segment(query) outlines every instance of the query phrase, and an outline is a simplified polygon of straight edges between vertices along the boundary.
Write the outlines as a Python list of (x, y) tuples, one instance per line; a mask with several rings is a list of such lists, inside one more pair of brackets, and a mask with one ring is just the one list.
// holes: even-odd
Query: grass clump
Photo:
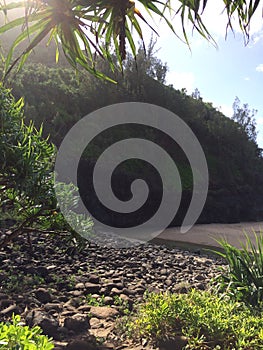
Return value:
[(241, 250), (228, 243), (226, 240), (220, 240), (218, 241), (223, 249), (223, 252), (215, 252), (226, 260), (228, 264), (227, 270), (221, 273), (217, 279), (218, 284), (217, 284), (219, 292), (227, 293), (231, 298), (238, 301), (242, 301), (251, 306), (262, 308), (263, 304), (263, 233), (258, 234), (254, 233), (255, 237), (255, 242), (254, 244), (247, 234), (245, 234), (245, 243), (241, 243)]
[(146, 339), (157, 344), (162, 341), (168, 339), (172, 339), (178, 336), (184, 336), (187, 340), (187, 344), (183, 349), (207, 349), (242, 350), (263, 349), (263, 319), (261, 314), (247, 307), (244, 303), (240, 303), (232, 300), (227, 296), (219, 296), (208, 292), (198, 291), (194, 289), (187, 294), (176, 294), (164, 293), (156, 294), (152, 293), (147, 295), (144, 303), (139, 306), (136, 314), (127, 319), (125, 326), (126, 334), (135, 339)]
[(21, 316), (17, 315), (13, 317), (12, 323), (8, 323), (0, 322), (0, 349), (3, 350), (53, 350), (54, 346), (48, 337), (41, 334), (42, 332), (41, 328), (37, 326), (30, 328), (27, 326), (23, 326), (20, 322), (20, 317)]

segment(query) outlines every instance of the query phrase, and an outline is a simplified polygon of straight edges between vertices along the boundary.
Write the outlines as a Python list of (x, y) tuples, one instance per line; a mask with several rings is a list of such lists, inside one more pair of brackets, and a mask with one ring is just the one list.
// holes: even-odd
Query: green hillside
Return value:
[[(175, 113), (189, 125), (199, 140), (204, 150), (209, 168), (209, 193), (205, 207), (201, 216), (199, 222), (233, 222), (263, 219), (263, 208), (260, 207), (262, 195), (261, 189), (263, 163), (261, 152), (256, 143), (248, 134), (241, 125), (226, 117), (210, 103), (204, 102), (199, 95), (190, 96), (184, 90), (180, 91), (164, 84), (167, 67), (153, 55), (144, 56), (141, 50), (136, 63), (130, 57), (125, 64), (124, 74), (110, 72), (105, 62), (100, 62), (100, 68), (107, 74), (111, 76), (119, 83), (115, 85), (98, 79), (84, 72), (77, 74), (70, 68), (59, 66), (49, 67), (45, 56), (41, 59), (47, 64), (35, 63), (26, 64), (21, 73), (12, 76), (9, 83), (16, 98), (24, 97), (27, 118), (34, 120), (37, 126), (44, 124), (44, 133), (58, 146), (67, 132), (80, 118), (101, 107), (120, 102), (135, 101), (147, 102), (165, 107)], [(192, 173), (188, 160), (176, 143), (160, 132), (149, 128), (139, 129), (135, 127), (125, 128), (111, 130), (96, 138), (86, 150), (82, 160), (82, 166), (85, 171), (86, 176), (92, 176), (91, 172), (97, 158), (102, 151), (114, 141), (133, 136), (147, 138), (157, 143), (166, 150), (175, 160), (179, 170), (183, 186), (183, 193), (182, 204), (173, 224), (180, 224), (183, 218), (191, 199), (192, 181)], [(152, 186), (155, 196), (150, 201), (156, 209), (156, 201), (161, 198), (161, 189), (157, 174), (151, 175), (152, 168), (139, 161), (131, 161), (124, 164), (116, 172), (116, 181), (123, 180), (118, 193), (123, 199), (128, 198), (127, 187), (136, 176), (144, 177), (153, 182)], [(90, 205), (95, 212), (100, 212), (104, 218), (111, 217), (105, 208), (101, 208), (93, 193), (93, 189), (88, 187), (88, 193), (82, 195), (89, 197)], [(128, 217), (123, 216), (117, 224), (121, 226), (124, 222), (142, 219), (143, 213)]]

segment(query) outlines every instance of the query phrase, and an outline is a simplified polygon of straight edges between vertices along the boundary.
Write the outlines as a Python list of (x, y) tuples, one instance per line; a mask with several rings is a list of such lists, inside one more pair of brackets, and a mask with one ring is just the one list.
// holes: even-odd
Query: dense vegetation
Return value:
[[(42, 137), (42, 127), (36, 128), (33, 122), (25, 123), (23, 111), (23, 100), (16, 101), (9, 90), (0, 85), (0, 156), (1, 169), (0, 170), (0, 218), (1, 228), (9, 228), (9, 235), (0, 237), (0, 246), (2, 247), (6, 245), (20, 234), (28, 233), (39, 230), (44, 233), (49, 231), (64, 233), (73, 232), (59, 211), (57, 204), (54, 187), (53, 173), (55, 154), (55, 147), (47, 138)], [(74, 202), (74, 189), (60, 183), (59, 194)], [(85, 226), (85, 219), (83, 222)]]
[(238, 249), (224, 240), (219, 241), (224, 251), (214, 251), (227, 261), (227, 266), (221, 267), (221, 272), (212, 282), (209, 291), (198, 291), (194, 289), (184, 294), (158, 293), (145, 293), (144, 302), (137, 306), (135, 312), (127, 316), (121, 323), (121, 329), (128, 337), (138, 340), (146, 339), (165, 348), (216, 350), (223, 349), (243, 349), (260, 349), (263, 345), (262, 305), (263, 299), (262, 289), (263, 283), (262, 271), (263, 261), (263, 238), (262, 233), (259, 235), (255, 234), (255, 243), (245, 234), (242, 249)]
[(255, 243), (252, 240), (247, 234), (244, 237), (244, 242), (241, 246), (241, 249), (238, 249), (224, 240), (218, 241), (223, 249), (223, 252), (216, 252), (220, 255), (228, 262), (228, 269), (222, 272), (217, 279), (217, 285), (218, 291), (228, 294), (230, 298), (240, 302), (240, 301), (255, 308), (262, 308), (263, 302), (263, 235), (262, 232), (259, 234), (254, 233)]
[(262, 313), (254, 311), (248, 308), (243, 304), (237, 302), (223, 295), (216, 295), (212, 293), (193, 290), (187, 294), (172, 294), (166, 293), (156, 294), (152, 293), (145, 296), (145, 302), (139, 306), (136, 315), (130, 317), (126, 323), (124, 328), (127, 334), (134, 339), (146, 339), (161, 345), (169, 344), (171, 348), (178, 349), (229, 350), (244, 350), (249, 349), (254, 350), (262, 348), (263, 340), (263, 332)]
[[(41, 30), (27, 48), (21, 50), (17, 56), (26, 58), (31, 49), (51, 30), (54, 36), (61, 23), (49, 22), (56, 10), (65, 23), (61, 35), (64, 52), (72, 65), (77, 67), (77, 61), (89, 71), (98, 76), (100, 71), (120, 84), (114, 85), (99, 80), (82, 72), (76, 77), (75, 72), (64, 64), (55, 68), (51, 58), (54, 52), (40, 64), (32, 63), (24, 67), (23, 71), (9, 82), (14, 98), (6, 88), (0, 87), (0, 157), (1, 166), (0, 175), (1, 227), (8, 226), (9, 230), (1, 245), (5, 245), (20, 233), (39, 232), (66, 233), (71, 230), (59, 211), (54, 194), (52, 175), (55, 148), (48, 138), (58, 146), (70, 127), (84, 115), (102, 106), (125, 101), (139, 101), (153, 103), (168, 108), (187, 122), (199, 139), (205, 151), (209, 167), (210, 185), (207, 203), (199, 222), (262, 219), (262, 214), (258, 213), (261, 193), (259, 189), (262, 181), (262, 152), (257, 146), (254, 120), (247, 106), (241, 107), (239, 101), (235, 100), (233, 121), (227, 118), (209, 103), (204, 103), (198, 92), (189, 97), (185, 90), (177, 91), (171, 86), (164, 85), (167, 66), (154, 57), (151, 46), (145, 59), (141, 48), (136, 63), (126, 52), (126, 39), (134, 54), (135, 46), (125, 20), (130, 19), (138, 33), (142, 36), (134, 15), (138, 15), (131, 1), (126, 2), (125, 7), (115, 7), (114, 2), (108, 11), (104, 12), (106, 1), (90, 8), (105, 19), (111, 14), (110, 22), (101, 22), (93, 16), (91, 21), (99, 24), (93, 32), (101, 40), (101, 34), (106, 33), (106, 46), (99, 46), (98, 52), (105, 56), (112, 66), (120, 65), (124, 68), (123, 75), (111, 72), (108, 66), (98, 60), (95, 71), (93, 57), (81, 51), (70, 27), (82, 34), (81, 28), (76, 27), (75, 18), (70, 22), (64, 20), (69, 12), (76, 16), (76, 2), (54, 1), (51, 10), (43, 27), (34, 26), (29, 32)], [(140, 340), (145, 338), (152, 342), (175, 339), (174, 345), (181, 341), (186, 349), (257, 349), (263, 346), (262, 302), (263, 298), (262, 289), (262, 237), (257, 237), (257, 248), (249, 240), (243, 250), (239, 250), (223, 241), (224, 257), (228, 263), (228, 269), (219, 276), (216, 293), (191, 291), (187, 294), (149, 294), (125, 325), (126, 334)], [(135, 134), (150, 139), (164, 147), (176, 161), (182, 178), (184, 191), (182, 205), (173, 224), (179, 224), (189, 201), (192, 185), (192, 173), (186, 158), (174, 142), (159, 132), (150, 128), (139, 130), (133, 127), (129, 130), (122, 128), (100, 135), (84, 153), (81, 166), (91, 172), (97, 157), (103, 149), (116, 140)], [(0, 349), (53, 349), (49, 338), (42, 336), (39, 327), (30, 328), (20, 325), (20, 319), (17, 315), (10, 324), (0, 323)], [(242, 1), (225, 1), (230, 28), (233, 14), (238, 11), (241, 29), (248, 35), (250, 21), (260, 2), (251, 0), (248, 6)], [(123, 177), (129, 182), (139, 174), (149, 178), (154, 183), (152, 189), (155, 193), (160, 194), (160, 183), (150, 173), (150, 169), (135, 161), (116, 172), (117, 181)], [(182, 2), (181, 11), (184, 26), (184, 13), (204, 36), (210, 37), (200, 18), (201, 1)], [(73, 187), (61, 187), (61, 195), (76, 204)], [(40, 20), (49, 3), (45, 1), (35, 1), (33, 5), (40, 4)], [(153, 1), (149, 1), (145, 6), (161, 16)], [(116, 57), (109, 55), (111, 38), (114, 39)], [(5, 74), (11, 66), (12, 49), (5, 65)], [(87, 8), (78, 2), (77, 10), (86, 16)], [(27, 119), (24, 118), (22, 102), (19, 97), (24, 97)], [(85, 230), (91, 228), (91, 222), (81, 220)], [(85, 34), (83, 38), (87, 50), (90, 44)], [(126, 184), (125, 180), (119, 188), (121, 196)], [(14, 46), (27, 37), (24, 32)], [(103, 211), (100, 207), (92, 202), (95, 211)], [(35, 20), (31, 13), (28, 18), (28, 23)], [(80, 183), (85, 180), (81, 174)], [(126, 225), (129, 220), (124, 216)], [(16, 24), (22, 24), (24, 18)]]
[[(190, 126), (199, 140), (204, 150), (208, 163), (210, 180), (208, 197), (207, 202), (199, 221), (204, 223), (215, 222), (237, 222), (243, 220), (257, 220), (262, 219), (262, 208), (260, 202), (263, 161), (261, 157), (261, 152), (256, 143), (256, 134), (254, 121), (247, 106), (243, 108), (237, 100), (235, 106), (236, 110), (234, 120), (227, 118), (210, 103), (203, 101), (198, 92), (189, 96), (185, 90), (179, 91), (170, 86), (164, 85), (167, 68), (154, 54), (154, 43), (151, 43), (145, 57), (143, 49), (140, 50), (136, 62), (129, 56), (124, 65), (124, 75), (117, 73), (111, 73), (104, 62), (100, 61), (100, 69), (117, 81), (117, 85), (100, 80), (84, 72), (77, 75), (72, 69), (64, 66), (49, 66), (44, 57), (41, 64), (32, 63), (25, 66), (21, 73), (15, 75), (10, 81), (12, 92), (16, 98), (24, 97), (26, 115), (33, 120), (38, 129), (43, 123), (43, 130), (44, 136), (50, 135), (50, 140), (58, 146), (69, 129), (83, 116), (101, 107), (120, 102), (135, 101), (147, 102), (162, 106), (174, 112)], [(182, 204), (173, 224), (180, 224), (191, 197), (192, 179), (192, 172), (187, 159), (176, 143), (158, 131), (147, 128), (140, 130), (135, 127), (112, 129), (96, 138), (86, 150), (80, 167), (90, 178), (94, 163), (100, 153), (115, 140), (136, 135), (150, 139), (166, 149), (175, 160), (180, 172), (184, 190)], [(121, 178), (125, 178), (126, 185), (139, 174), (154, 183), (153, 190), (160, 195), (160, 183), (157, 177), (149, 174), (150, 170), (141, 163), (131, 161), (116, 172), (116, 182)], [(92, 198), (87, 205), (107, 219), (112, 220), (108, 211)], [(121, 220), (133, 222), (135, 216), (128, 217), (124, 215)], [(125, 189), (121, 188), (118, 194), (125, 199)], [(118, 225), (124, 224), (117, 218), (114, 223)], [(142, 219), (137, 212), (136, 217), (139, 221)], [(89, 194), (93, 189), (89, 187)]]
[(40, 327), (36, 326), (31, 329), (27, 326), (22, 325), (20, 316), (16, 315), (17, 316), (13, 316), (13, 321), (9, 323), (0, 322), (0, 350), (13, 350), (17, 349), (32, 350), (53, 350), (54, 346), (50, 339), (42, 334), (42, 331)]

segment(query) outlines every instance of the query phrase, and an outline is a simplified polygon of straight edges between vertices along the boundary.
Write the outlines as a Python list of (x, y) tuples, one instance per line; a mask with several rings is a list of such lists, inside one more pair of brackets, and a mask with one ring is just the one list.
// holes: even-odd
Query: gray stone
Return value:
[(63, 306), (59, 303), (49, 303), (45, 304), (44, 308), (46, 311), (55, 310), (58, 312), (60, 312), (63, 308)]
[(75, 314), (75, 315), (65, 318), (64, 323), (64, 327), (65, 327), (69, 330), (71, 330), (75, 332), (76, 333), (80, 333), (90, 328), (89, 320), (87, 316), (82, 314)]
[(204, 281), (206, 279), (205, 276), (201, 275), (202, 274), (198, 274), (195, 276), (195, 280), (200, 281)]
[(35, 296), (37, 300), (38, 300), (42, 303), (46, 303), (51, 302), (52, 298), (51, 294), (44, 288), (38, 288), (38, 289), (34, 291)]
[(120, 295), (122, 292), (122, 290), (118, 290), (120, 289), (114, 287), (114, 288), (111, 289), (110, 295)]
[(89, 340), (72, 340), (65, 348), (65, 350), (95, 350), (97, 349), (96, 345), (95, 345)]
[(56, 337), (58, 333), (58, 327), (59, 325), (57, 320), (46, 312), (38, 310), (31, 310), (26, 316), (26, 322), (29, 327), (40, 326), (42, 329), (44, 334), (54, 338), (56, 338)]
[(119, 313), (117, 310), (110, 307), (101, 306), (103, 307), (97, 306), (92, 306), (90, 309), (90, 314), (95, 317), (100, 319), (104, 319), (113, 318), (119, 315)]
[(10, 316), (13, 314), (18, 315), (16, 314), (20, 314), (21, 310), (19, 308), (16, 304), (13, 304), (2, 310), (0, 312), (1, 315)]
[(88, 282), (92, 283), (97, 284), (100, 282), (100, 278), (96, 275), (92, 274), (88, 276)]
[(78, 289), (76, 290), (81, 289), (85, 289), (85, 284), (83, 283), (78, 283), (75, 285), (75, 289)]
[(101, 286), (99, 284), (89, 283), (91, 282), (86, 282), (85, 285), (86, 292), (90, 294), (94, 294), (99, 293)]

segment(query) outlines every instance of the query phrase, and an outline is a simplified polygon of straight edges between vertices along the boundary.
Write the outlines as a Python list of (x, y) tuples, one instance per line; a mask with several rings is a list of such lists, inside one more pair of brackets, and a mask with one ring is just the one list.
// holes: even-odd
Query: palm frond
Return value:
[[(4, 24), (0, 28), (0, 34), (14, 28), (23, 25), (22, 32), (15, 41), (10, 49), (6, 63), (6, 72), (10, 71), (19, 60), (24, 61), (34, 47), (47, 36), (49, 42), (54, 39), (56, 45), (60, 45), (68, 60), (75, 68), (81, 66), (99, 77), (104, 76), (95, 70), (95, 59), (99, 56), (109, 61), (112, 70), (116, 69), (110, 55), (113, 47), (119, 63), (119, 67), (122, 68), (122, 63), (126, 57), (126, 53), (129, 47), (133, 55), (137, 55), (134, 37), (134, 32), (138, 35), (144, 46), (141, 23), (146, 23), (151, 30), (157, 33), (153, 27), (146, 18), (146, 14), (158, 16), (164, 20), (174, 34), (178, 36), (177, 29), (173, 26), (171, 21), (166, 14), (167, 10), (172, 14), (180, 16), (184, 40), (190, 48), (187, 30), (187, 22), (191, 23), (194, 31), (216, 45), (203, 20), (203, 15), (209, 0), (178, 0), (180, 6), (177, 10), (173, 8), (171, 0), (138, 0), (145, 10), (145, 14), (137, 9), (133, 0), (101, 0), (96, 2), (89, 0), (33, 0), (8, 3), (4, 0), (0, 1), (0, 10), (6, 14), (14, 9), (25, 8), (24, 16)], [(228, 19), (227, 28), (233, 29), (234, 16), (237, 15), (240, 27), (244, 35), (246, 43), (249, 39), (249, 24), (260, 4), (260, 0), (223, 0)], [(29, 38), (31, 41), (20, 57), (12, 61), (16, 46)], [(32, 32), (36, 35), (32, 41)]]

